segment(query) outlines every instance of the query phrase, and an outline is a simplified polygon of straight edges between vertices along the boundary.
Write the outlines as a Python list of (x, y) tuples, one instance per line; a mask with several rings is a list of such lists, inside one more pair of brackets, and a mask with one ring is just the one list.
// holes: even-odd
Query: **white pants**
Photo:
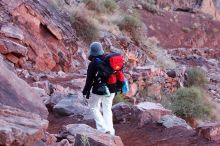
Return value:
[[(115, 95), (115, 93), (110, 93), (112, 94), (108, 97), (107, 97), (103, 95), (99, 95), (91, 93), (91, 97), (89, 99), (89, 106), (91, 110), (93, 116), (96, 123), (96, 126), (97, 130), (98, 130), (105, 133), (105, 132), (109, 131), (111, 135), (115, 135), (115, 131), (113, 127), (113, 120), (112, 109), (111, 111), (113, 99)], [(101, 111), (101, 102), (102, 104), (102, 114)]]

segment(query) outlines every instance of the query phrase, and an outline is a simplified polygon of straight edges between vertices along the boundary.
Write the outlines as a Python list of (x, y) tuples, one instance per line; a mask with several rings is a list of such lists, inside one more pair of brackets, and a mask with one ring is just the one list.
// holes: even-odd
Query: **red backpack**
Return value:
[(98, 59), (95, 61), (99, 63), (98, 64), (99, 71), (101, 71), (104, 76), (107, 80), (107, 84), (111, 85), (115, 84), (119, 82), (123, 83), (125, 79), (124, 74), (122, 70), (123, 69), (124, 61), (123, 56), (122, 56), (118, 53), (112, 53), (106, 56), (102, 62), (100, 59)]

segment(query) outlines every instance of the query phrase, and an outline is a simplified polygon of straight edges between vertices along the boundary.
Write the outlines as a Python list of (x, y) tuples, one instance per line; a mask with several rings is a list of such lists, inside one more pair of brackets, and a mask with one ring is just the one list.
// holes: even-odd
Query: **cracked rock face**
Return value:
[(38, 114), (42, 117), (46, 119), (48, 114), (48, 112), (45, 106), (41, 100), (39, 96), (37, 96), (31, 88), (26, 82), (21, 79), (17, 77), (17, 75), (8, 69), (5, 65), (4, 61), (1, 58), (0, 60), (0, 69), (1, 67), (0, 74), (0, 104), (2, 104), (18, 108), (22, 110)]
[(9, 146), (13, 145), (20, 146), (30, 146), (34, 144), (34, 143), (42, 138), (48, 126), (48, 121), (41, 118), (39, 115), (21, 110), (16, 108), (10, 107), (11, 106), (0, 105), (0, 145), (4, 145)]
[[(71, 68), (71, 63), (74, 57), (74, 53), (78, 48), (76, 42), (76, 36), (74, 30), (71, 25), (69, 21), (69, 15), (62, 13), (60, 13), (54, 8), (46, 1), (34, 1), (20, 0), (16, 1), (12, 0), (2, 0), (0, 3), (0, 10), (4, 12), (0, 17), (0, 29), (2, 34), (0, 38), (1, 40), (0, 50), (4, 49), (3, 51), (7, 53), (14, 51), (18, 55), (17, 61), (14, 58), (12, 62), (17, 64), (25, 68), (25, 64), (31, 63), (34, 69), (42, 71), (60, 71), (58, 70), (69, 71), (74, 68)], [(13, 49), (13, 45), (20, 46), (14, 50)], [(25, 58), (24, 55), (24, 51), (21, 51), (25, 49)], [(78, 56), (77, 55), (78, 59), (83, 58)], [(19, 47), (24, 46), (23, 48)], [(12, 59), (8, 59), (11, 61)]]

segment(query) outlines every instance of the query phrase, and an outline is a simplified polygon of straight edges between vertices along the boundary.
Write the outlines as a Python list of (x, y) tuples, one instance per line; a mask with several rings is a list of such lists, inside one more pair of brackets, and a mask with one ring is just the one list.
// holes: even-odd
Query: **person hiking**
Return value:
[[(98, 130), (104, 133), (108, 133), (112, 135), (115, 135), (115, 131), (113, 127), (113, 118), (112, 109), (111, 111), (113, 100), (117, 91), (115, 86), (109, 86), (106, 84), (106, 80), (101, 77), (100, 77), (96, 60), (98, 59), (102, 60), (105, 58), (106, 54), (104, 54), (104, 51), (102, 46), (101, 43), (97, 42), (92, 42), (89, 48), (89, 55), (88, 59), (91, 61), (88, 66), (86, 82), (83, 91), (83, 96), (88, 99), (89, 108), (90, 108), (95, 121), (97, 130)], [(107, 85), (103, 87), (109, 92), (107, 96), (106, 97), (106, 93), (102, 93), (102, 91), (100, 91), (100, 85), (102, 85), (103, 84)], [(102, 106), (102, 114), (100, 110), (100, 109)], [(90, 90), (92, 90), (91, 94), (90, 95)]]

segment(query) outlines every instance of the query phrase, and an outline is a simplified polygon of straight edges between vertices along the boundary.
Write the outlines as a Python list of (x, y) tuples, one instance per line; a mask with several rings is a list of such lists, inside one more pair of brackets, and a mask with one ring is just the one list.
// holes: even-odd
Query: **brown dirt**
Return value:
[(207, 15), (200, 13), (202, 14), (197, 14), (182, 12), (164, 12), (159, 15), (160, 14), (153, 14), (143, 10), (139, 11), (141, 18), (141, 20), (147, 25), (148, 29), (148, 36), (151, 37), (155, 37), (160, 41), (160, 45), (164, 48), (202, 48), (206, 47), (211, 48), (215, 48), (220, 49), (220, 22), (218, 21), (211, 20)]
[[(156, 124), (157, 123), (150, 123), (142, 127), (138, 127), (137, 125), (133, 124), (114, 124), (114, 126), (116, 130), (116, 135), (120, 136), (125, 146), (190, 146), (216, 146), (220, 145), (220, 141), (219, 143), (209, 141), (196, 135), (194, 131), (179, 127), (170, 128), (168, 129)], [(83, 118), (78, 116), (66, 117), (60, 117), (51, 113), (50, 114), (48, 118), (49, 122), (50, 122), (48, 130), (49, 133), (58, 133), (59, 129), (64, 125), (76, 123), (84, 123), (89, 125), (95, 128), (95, 124), (94, 121), (90, 120), (84, 121), (86, 120), (79, 120)]]

